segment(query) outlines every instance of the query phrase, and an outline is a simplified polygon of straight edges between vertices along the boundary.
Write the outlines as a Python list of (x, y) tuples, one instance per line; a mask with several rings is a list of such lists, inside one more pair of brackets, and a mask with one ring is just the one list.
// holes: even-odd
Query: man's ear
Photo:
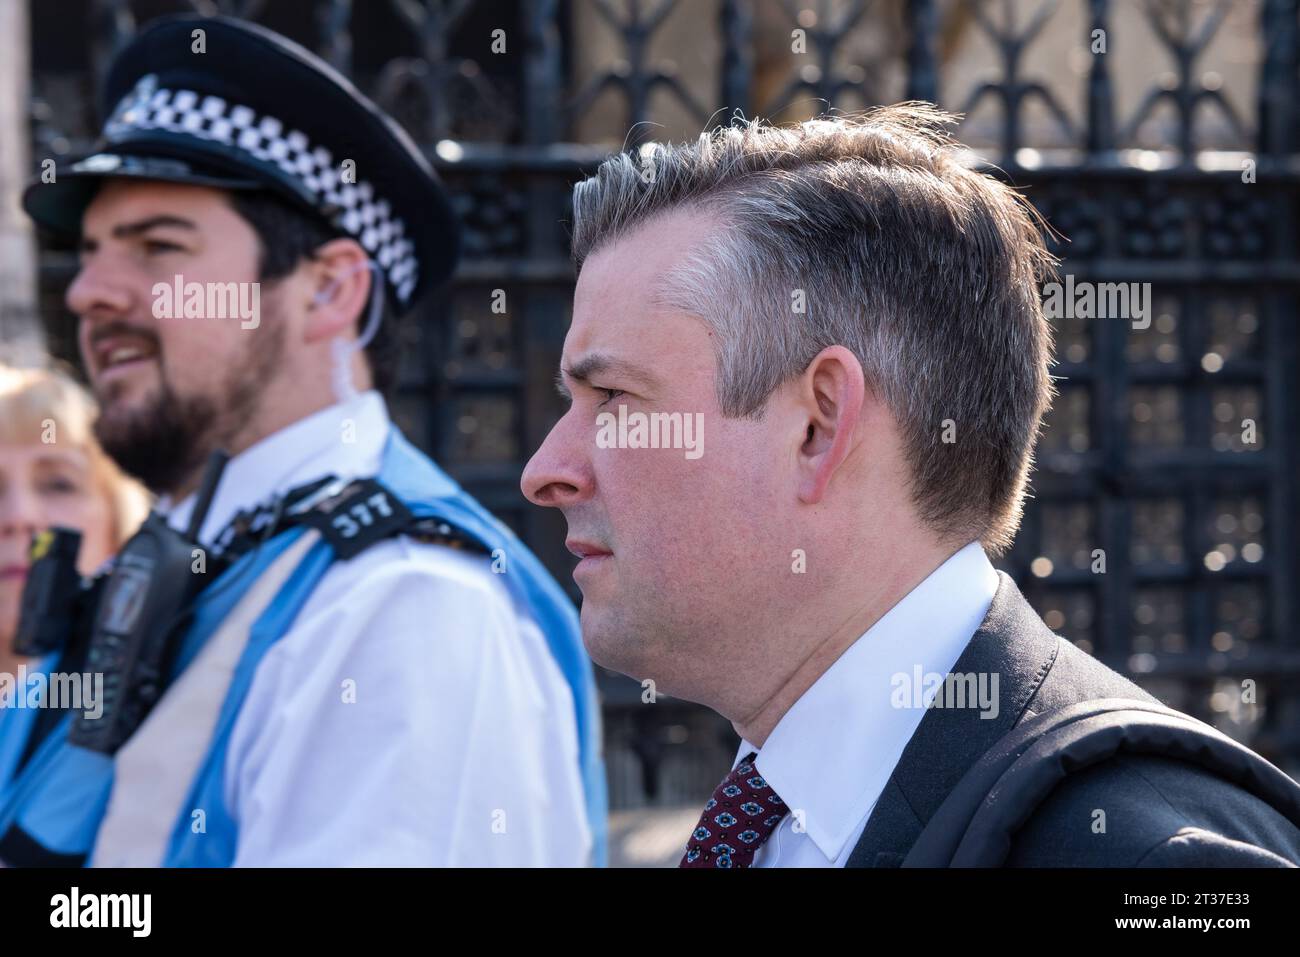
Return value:
[(359, 320), (367, 303), (373, 276), (367, 265), (367, 253), (354, 239), (338, 238), (319, 246), (311, 263), (312, 281), (309, 285), (312, 295), (308, 307), (304, 338), (309, 343), (344, 336), (352, 338), (359, 334)]
[(866, 392), (864, 375), (858, 358), (845, 346), (835, 345), (822, 350), (812, 361), (796, 383), (796, 400), (803, 413), (803, 437), (798, 451), (799, 485), (799, 500), (810, 505), (821, 501), (833, 475), (846, 459), (855, 444), (855, 430), (863, 409)]

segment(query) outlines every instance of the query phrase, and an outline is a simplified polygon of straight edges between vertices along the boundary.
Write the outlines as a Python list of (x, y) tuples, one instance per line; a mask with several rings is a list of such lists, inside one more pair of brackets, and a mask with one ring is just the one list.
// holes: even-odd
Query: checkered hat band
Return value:
[(145, 76), (119, 103), (103, 131), (110, 141), (120, 140), (137, 130), (161, 130), (220, 143), (264, 162), (272, 163), (301, 184), (321, 202), (339, 207), (333, 224), (356, 238), (378, 264), (402, 304), (407, 303), (417, 283), (418, 263), (403, 220), (394, 213), (388, 201), (377, 198), (369, 182), (345, 182), (342, 170), (326, 147), (312, 145), (304, 133), (287, 128), (277, 117), (258, 114), (247, 106), (231, 104), (224, 99), (187, 90), (159, 89), (151, 76)]

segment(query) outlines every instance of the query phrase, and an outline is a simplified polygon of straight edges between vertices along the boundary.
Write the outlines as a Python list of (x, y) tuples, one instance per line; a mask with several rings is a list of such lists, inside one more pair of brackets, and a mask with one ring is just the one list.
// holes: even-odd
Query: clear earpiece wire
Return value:
[(383, 291), (381, 275), (375, 261), (367, 259), (365, 267), (358, 265), (357, 269), (368, 267), (373, 275), (369, 299), (369, 311), (366, 324), (359, 338), (354, 342), (349, 342), (341, 337), (334, 339), (331, 344), (333, 362), (332, 371), (332, 386), (337, 401), (341, 403), (356, 397), (357, 393), (351, 371), (351, 360), (354, 354), (364, 349), (374, 337), (382, 319)]

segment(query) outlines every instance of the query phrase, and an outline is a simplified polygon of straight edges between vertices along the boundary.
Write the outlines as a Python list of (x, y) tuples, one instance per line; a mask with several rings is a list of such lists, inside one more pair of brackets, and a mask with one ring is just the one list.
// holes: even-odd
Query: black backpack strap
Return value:
[(1182, 760), (1210, 771), (1259, 797), (1300, 827), (1300, 785), (1262, 757), (1205, 723), (1156, 703), (1114, 698), (1083, 702), (1038, 715), (1013, 728), (968, 771), (927, 824), (902, 863), (906, 867), (990, 867), (1003, 865), (1010, 851), (1012, 835), (1025, 824), (1053, 789), (1068, 775), (1122, 754), (1144, 754)]

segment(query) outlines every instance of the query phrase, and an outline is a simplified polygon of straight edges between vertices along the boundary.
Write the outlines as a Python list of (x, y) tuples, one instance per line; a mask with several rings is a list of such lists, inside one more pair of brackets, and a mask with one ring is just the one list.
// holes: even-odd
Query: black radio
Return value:
[(187, 531), (183, 534), (172, 528), (161, 514), (152, 511), (140, 529), (120, 550), (96, 608), (85, 670), (103, 674), (103, 707), (99, 717), (75, 716), (70, 733), (69, 743), (111, 755), (132, 735), (164, 692), (176, 649), (175, 645), (195, 598), (210, 579), (206, 557), (200, 555), (198, 536), (229, 456), (218, 450), (209, 458)]

